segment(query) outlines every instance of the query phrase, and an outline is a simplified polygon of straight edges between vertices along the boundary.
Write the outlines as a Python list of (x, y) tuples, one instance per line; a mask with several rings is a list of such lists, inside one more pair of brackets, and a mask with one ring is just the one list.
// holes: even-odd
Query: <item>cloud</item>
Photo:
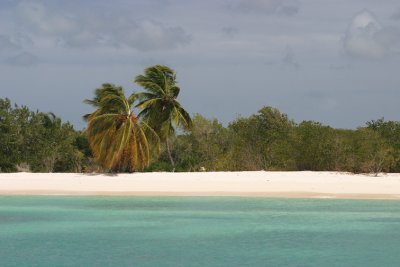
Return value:
[(278, 12), (278, 14), (286, 15), (288, 16), (292, 16), (296, 15), (299, 11), (299, 6), (293, 5), (283, 5), (277, 10)]
[(344, 50), (349, 55), (362, 58), (378, 59), (390, 54), (397, 53), (399, 52), (400, 36), (400, 31), (396, 28), (383, 27), (371, 12), (364, 10), (353, 18), (348, 28), (343, 41)]
[(288, 47), (290, 46), (286, 47), (284, 55), (282, 59), (282, 63), (286, 66), (291, 67), (297, 70), (301, 67), (301, 66), (296, 59), (295, 55), (291, 48), (292, 47)]
[(16, 2), (16, 0), (3, 0), (1, 1), (0, 2), (0, 9), (3, 9), (15, 6)]
[(331, 64), (329, 67), (329, 69), (337, 71), (350, 70), (352, 67), (352, 65), (348, 63), (346, 64)]
[(233, 27), (224, 27), (220, 30), (222, 31), (222, 35), (227, 38), (234, 38), (235, 36), (239, 31), (237, 28)]
[(180, 27), (167, 27), (158, 22), (150, 20), (138, 21), (140, 22), (127, 21), (126, 26), (115, 29), (115, 34), (110, 37), (116, 42), (121, 42), (127, 45), (142, 51), (159, 50), (169, 50), (188, 43), (191, 41), (191, 37)]
[(35, 65), (39, 62), (38, 58), (32, 54), (28, 52), (23, 52), (19, 54), (18, 55), (7, 58), (5, 62), (10, 65), (18, 66), (29, 67)]
[(399, 8), (392, 14), (391, 19), (396, 20), (400, 20), (400, 8)]
[(17, 51), (21, 49), (20, 45), (15, 42), (10, 36), (6, 35), (0, 35), (0, 51), (8, 53), (9, 52), (13, 52)]
[(16, 13), (20, 26), (27, 31), (36, 36), (44, 38), (50, 38), (58, 45), (69, 47), (83, 47), (112, 46), (116, 47), (123, 46), (134, 48), (141, 51), (164, 50), (169, 50), (190, 42), (191, 38), (181, 27), (172, 27), (166, 26), (159, 22), (152, 20), (135, 20), (128, 16), (124, 15), (115, 16), (100, 14), (81, 16), (74, 14), (67, 14), (55, 9), (50, 9), (42, 3), (22, 1), (16, 8)]
[(312, 90), (304, 93), (304, 96), (310, 100), (311, 100), (311, 105), (316, 105), (319, 110), (328, 111), (332, 110), (337, 108), (338, 104), (338, 102), (329, 92), (325, 92)]
[(150, 57), (146, 57), (148, 58), (144, 58), (140, 60), (139, 61), (139, 65), (144, 68), (146, 68), (150, 66), (157, 65), (170, 65), (167, 62), (162, 59)]
[(19, 20), (22, 25), (36, 33), (42, 34), (55, 35), (60, 35), (79, 32), (80, 28), (77, 21), (63, 14), (59, 14), (54, 10), (51, 11), (46, 8), (44, 4), (38, 2), (24, 1), (17, 5), (16, 9), (16, 13)]
[(293, 0), (294, 1), (288, 0), (238, 0), (231, 3), (231, 10), (240, 13), (268, 15), (277, 14), (281, 15), (292, 16), (297, 14), (299, 10), (299, 5), (297, 1)]

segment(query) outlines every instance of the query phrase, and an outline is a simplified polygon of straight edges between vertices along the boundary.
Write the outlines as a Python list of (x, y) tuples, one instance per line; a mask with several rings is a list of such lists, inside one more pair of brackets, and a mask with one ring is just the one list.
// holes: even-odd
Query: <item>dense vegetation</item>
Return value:
[(88, 166), (91, 154), (88, 149), (86, 137), (80, 131), (75, 131), (70, 123), (62, 123), (61, 119), (50, 113), (35, 112), (31, 111), (25, 106), (12, 105), (9, 99), (0, 99), (0, 172), (26, 171), (43, 172), (79, 172), (84, 170)]
[[(174, 71), (167, 67), (158, 65), (146, 69), (144, 74), (136, 77), (135, 82), (143, 87), (145, 92), (133, 94), (126, 97), (122, 88), (111, 84), (105, 84), (95, 91), (95, 98), (85, 101), (94, 107), (95, 111), (84, 116), (88, 123), (87, 129), (83, 132), (77, 131), (68, 123), (63, 123), (55, 114), (29, 110), (26, 106), (12, 105), (9, 99), (0, 99), (0, 172), (28, 171), (39, 172), (94, 172), (171, 171), (229, 171), (262, 170), (299, 171), (305, 170), (318, 171), (346, 171), (359, 173), (400, 172), (400, 122), (381, 119), (367, 122), (365, 126), (355, 129), (336, 129), (314, 121), (304, 121), (298, 124), (273, 107), (264, 107), (251, 116), (238, 118), (225, 127), (215, 119), (209, 120), (197, 113), (191, 118), (177, 100), (180, 90), (176, 83)], [(138, 111), (137, 115), (133, 112), (134, 106)], [(174, 129), (180, 128), (179, 135)]]
[[(210, 171), (275, 170), (288, 171), (301, 171), (305, 170), (318, 171), (345, 171), (359, 173), (400, 172), (400, 122), (379, 120), (367, 122), (365, 126), (355, 130), (345, 129), (337, 129), (312, 121), (304, 121), (298, 124), (294, 122), (278, 110), (270, 107), (264, 107), (255, 114), (245, 118), (238, 118), (225, 127), (215, 119), (210, 121), (198, 114), (194, 116), (192, 130), (174, 138), (174, 148), (172, 152), (176, 163), (176, 171), (197, 171), (203, 169)], [(171, 170), (165, 152), (147, 169), (150, 170)]]

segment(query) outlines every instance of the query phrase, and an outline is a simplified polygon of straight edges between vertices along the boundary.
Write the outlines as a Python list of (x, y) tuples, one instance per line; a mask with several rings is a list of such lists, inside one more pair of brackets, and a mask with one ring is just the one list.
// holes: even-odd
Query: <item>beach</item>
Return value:
[(305, 198), (330, 198), (353, 199), (400, 199), (400, 174), (382, 174), (377, 177), (365, 175), (334, 172), (278, 172), (257, 171), (253, 172), (206, 172), (172, 173), (161, 172), (147, 173), (117, 174), (40, 173), (0, 173), (0, 195), (77, 195), (100, 196), (104, 195), (123, 196), (235, 196), (258, 197)]

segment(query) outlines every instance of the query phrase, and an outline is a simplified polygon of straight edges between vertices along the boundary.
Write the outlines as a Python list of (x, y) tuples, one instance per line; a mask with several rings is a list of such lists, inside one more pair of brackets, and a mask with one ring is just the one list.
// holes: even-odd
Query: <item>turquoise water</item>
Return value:
[(0, 197), (0, 266), (38, 266), (42, 267), (75, 266), (249, 266), (400, 266), (400, 201), (320, 200), (196, 197)]

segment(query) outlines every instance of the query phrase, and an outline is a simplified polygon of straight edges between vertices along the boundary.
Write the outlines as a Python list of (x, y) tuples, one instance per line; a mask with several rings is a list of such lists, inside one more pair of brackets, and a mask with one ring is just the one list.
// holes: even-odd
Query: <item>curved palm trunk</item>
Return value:
[(170, 161), (173, 168), (172, 172), (173, 171), (174, 173), (175, 169), (175, 163), (172, 156), (170, 148), (169, 139), (167, 136), (165, 141), (166, 141), (167, 150)]

